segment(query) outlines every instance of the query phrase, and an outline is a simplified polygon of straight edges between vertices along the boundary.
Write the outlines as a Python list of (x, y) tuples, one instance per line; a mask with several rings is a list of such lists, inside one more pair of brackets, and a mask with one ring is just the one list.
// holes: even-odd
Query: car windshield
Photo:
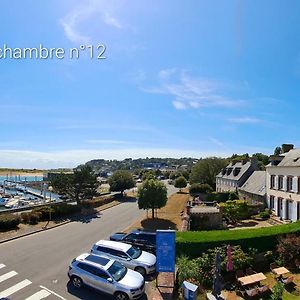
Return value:
[(109, 274), (115, 279), (113, 280), (120, 281), (125, 276), (127, 272), (127, 268), (120, 263), (116, 261), (108, 268), (108, 269)]
[(127, 252), (127, 253), (132, 259), (136, 259), (137, 258), (141, 255), (142, 251), (140, 249), (133, 247), (131, 247)]

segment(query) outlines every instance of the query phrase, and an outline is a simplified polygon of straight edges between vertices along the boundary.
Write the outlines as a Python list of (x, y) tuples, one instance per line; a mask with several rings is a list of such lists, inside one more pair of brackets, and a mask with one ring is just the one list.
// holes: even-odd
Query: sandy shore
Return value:
[(20, 176), (18, 175), (23, 176), (43, 176), (43, 173), (28, 172), (24, 172), (10, 171), (0, 171), (0, 176)]

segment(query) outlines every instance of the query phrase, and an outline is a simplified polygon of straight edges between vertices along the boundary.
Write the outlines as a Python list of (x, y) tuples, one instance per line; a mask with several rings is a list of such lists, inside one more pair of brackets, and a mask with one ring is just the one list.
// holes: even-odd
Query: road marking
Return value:
[(32, 282), (27, 279), (26, 279), (22, 281), (9, 288), (5, 290), (0, 293), (0, 298), (8, 297), (9, 296), (18, 291), (31, 284)]
[(64, 298), (53, 291), (52, 291), (49, 289), (45, 287), (40, 285), (41, 288), (49, 292), (54, 295), (63, 300), (67, 300), (68, 299)]
[(5, 274), (0, 276), (0, 283), (18, 274), (18, 273), (14, 271), (10, 271), (12, 272), (9, 272)]
[(50, 295), (52, 294), (48, 291), (44, 289), (43, 289), (41, 290), (40, 291), (25, 299), (26, 300), (38, 300), (43, 299), (49, 296)]
[(0, 264), (0, 269), (4, 268), (6, 266), (4, 264)]

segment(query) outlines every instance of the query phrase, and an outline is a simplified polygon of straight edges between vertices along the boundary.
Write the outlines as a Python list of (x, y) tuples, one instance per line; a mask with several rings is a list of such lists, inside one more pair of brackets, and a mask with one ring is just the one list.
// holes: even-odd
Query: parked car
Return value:
[(126, 268), (126, 267), (117, 261), (108, 258), (86, 253), (79, 256), (72, 261), (69, 267), (68, 275), (72, 284), (76, 288), (81, 288), (84, 284), (107, 294), (113, 295), (116, 300), (128, 300), (141, 298), (145, 291), (145, 282), (143, 276), (137, 272)]
[(129, 268), (138, 272), (143, 275), (155, 273), (156, 269), (156, 256), (150, 253), (140, 250), (140, 249), (128, 244), (114, 241), (101, 240), (94, 244), (91, 250), (92, 254), (102, 255), (120, 262)]
[(127, 243), (137, 247), (141, 249), (142, 250), (155, 254), (156, 252), (156, 233), (154, 232), (150, 232), (139, 230), (133, 230), (127, 234), (122, 232), (116, 233), (110, 236), (110, 240), (115, 241), (119, 241)]

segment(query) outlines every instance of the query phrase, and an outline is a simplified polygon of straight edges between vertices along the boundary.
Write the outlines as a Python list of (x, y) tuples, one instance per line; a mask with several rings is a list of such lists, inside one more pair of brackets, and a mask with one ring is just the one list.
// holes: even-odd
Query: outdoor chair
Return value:
[(276, 268), (278, 268), (277, 264), (275, 263), (271, 263), (270, 266), (271, 271)]
[(259, 293), (262, 293), (260, 294), (268, 292), (270, 290), (269, 287), (270, 286), (264, 285), (259, 287), (258, 286)]
[(281, 282), (286, 285), (292, 283), (294, 279), (294, 278), (295, 277), (291, 276), (286, 278), (281, 278)]
[(236, 278), (244, 277), (245, 275), (243, 271), (244, 270), (237, 270), (236, 273)]
[(246, 275), (252, 275), (256, 273), (251, 267), (250, 267), (246, 269)]
[(254, 288), (252, 289), (246, 289), (245, 291), (247, 295), (247, 296), (252, 297), (254, 297), (258, 295), (259, 293), (259, 292), (258, 288)]

